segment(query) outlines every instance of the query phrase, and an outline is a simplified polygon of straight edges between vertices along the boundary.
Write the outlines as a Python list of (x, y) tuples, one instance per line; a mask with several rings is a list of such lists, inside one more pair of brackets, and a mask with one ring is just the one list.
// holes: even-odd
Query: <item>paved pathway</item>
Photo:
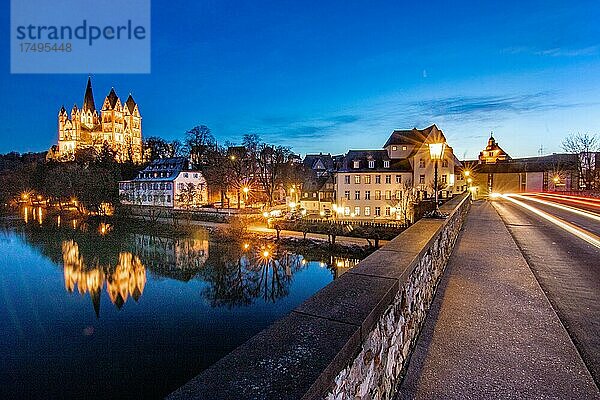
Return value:
[(600, 393), (571, 340), (533, 275), (528, 265), (496, 211), (488, 202), (475, 202), (452, 255), (408, 367), (407, 374), (397, 394), (398, 399), (600, 399)]

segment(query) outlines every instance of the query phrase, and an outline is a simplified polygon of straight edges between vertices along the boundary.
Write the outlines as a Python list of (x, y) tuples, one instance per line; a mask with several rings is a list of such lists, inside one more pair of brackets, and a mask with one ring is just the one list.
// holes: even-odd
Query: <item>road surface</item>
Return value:
[[(506, 225), (523, 254), (534, 274), (576, 347), (598, 386), (600, 381), (600, 201), (543, 194), (529, 194), (527, 195), (505, 195), (491, 201)], [(494, 257), (494, 244), (490, 242), (490, 257)]]

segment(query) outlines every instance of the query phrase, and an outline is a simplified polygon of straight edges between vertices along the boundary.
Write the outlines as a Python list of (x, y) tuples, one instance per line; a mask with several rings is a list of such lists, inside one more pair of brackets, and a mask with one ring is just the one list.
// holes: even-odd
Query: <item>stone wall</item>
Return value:
[(447, 219), (423, 219), (412, 226), (267, 329), (261, 332), (169, 396), (170, 399), (376, 399), (388, 399), (393, 396), (434, 294), (438, 282), (470, 206), (470, 198), (463, 194), (447, 202), (441, 209), (450, 215)]
[[(386, 309), (381, 317), (362, 343), (359, 354), (336, 376), (333, 387), (326, 396), (327, 400), (358, 399), (370, 399), (375, 400), (392, 398), (408, 361), (410, 353), (415, 343), (436, 290), (439, 279), (443, 272), (471, 202), (465, 201), (450, 217), (443, 227), (415, 260), (414, 267), (410, 268), (406, 279), (396, 294), (392, 303)], [(387, 251), (395, 247), (402, 248), (401, 239), (388, 244)], [(368, 272), (368, 265), (363, 272)], [(373, 262), (367, 259), (367, 264)]]

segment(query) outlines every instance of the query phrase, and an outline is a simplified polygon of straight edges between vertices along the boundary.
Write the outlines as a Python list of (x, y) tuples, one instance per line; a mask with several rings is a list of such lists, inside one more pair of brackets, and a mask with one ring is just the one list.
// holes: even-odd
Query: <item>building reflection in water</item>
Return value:
[(97, 316), (99, 317), (100, 299), (103, 288), (106, 282), (106, 290), (111, 301), (119, 310), (130, 296), (137, 302), (143, 292), (146, 282), (146, 269), (138, 257), (128, 252), (120, 252), (116, 266), (96, 264), (92, 267), (86, 265), (83, 258), (80, 254), (78, 244), (72, 240), (62, 242), (62, 250), (64, 269), (64, 280), (67, 291), (74, 292), (76, 286), (79, 294), (89, 293)]

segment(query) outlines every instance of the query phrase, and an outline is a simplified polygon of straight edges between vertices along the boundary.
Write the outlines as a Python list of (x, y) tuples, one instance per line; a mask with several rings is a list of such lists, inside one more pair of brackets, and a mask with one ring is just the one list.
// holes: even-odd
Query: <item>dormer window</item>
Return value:
[(397, 146), (392, 146), (392, 151), (397, 151)]
[(385, 160), (384, 163), (384, 168), (389, 168), (390, 166), (390, 162), (389, 160)]
[(369, 168), (375, 168), (375, 161), (373, 160), (369, 160), (369, 164), (368, 162)]
[(355, 160), (353, 163), (353, 167), (356, 169), (358, 169), (360, 166), (360, 162), (359, 160)]

